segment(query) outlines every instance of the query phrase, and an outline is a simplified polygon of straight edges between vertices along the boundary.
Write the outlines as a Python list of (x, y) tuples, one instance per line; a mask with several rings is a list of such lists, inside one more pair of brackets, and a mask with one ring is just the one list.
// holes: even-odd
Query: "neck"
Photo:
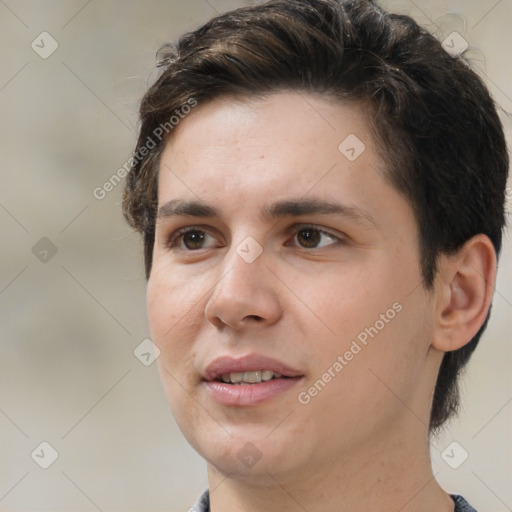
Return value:
[[(391, 511), (410, 512), (454, 512), (454, 503), (450, 496), (442, 490), (432, 473), (428, 439), (423, 428), (415, 428), (409, 425), (413, 430), (395, 429), (395, 435), (388, 433), (341, 456), (337, 454), (315, 466), (311, 465), (291, 475), (274, 474), (271, 468), (262, 468), (256, 473), (243, 475), (237, 474), (225, 475), (212, 466), (208, 466), (211, 512), (254, 512), (268, 509), (270, 502), (273, 510), (288, 512), (303, 510), (310, 512), (352, 512), (359, 509), (368, 512), (387, 512)], [(419, 420), (412, 418), (411, 423)]]

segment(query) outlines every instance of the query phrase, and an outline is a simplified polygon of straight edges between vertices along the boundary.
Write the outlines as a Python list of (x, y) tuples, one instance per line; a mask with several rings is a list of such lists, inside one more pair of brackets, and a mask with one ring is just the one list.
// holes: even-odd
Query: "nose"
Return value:
[(222, 277), (218, 280), (205, 307), (205, 318), (218, 329), (222, 329), (228, 326), (236, 330), (242, 330), (247, 327), (255, 326), (262, 327), (275, 324), (282, 315), (281, 304), (278, 297), (278, 280), (274, 273), (267, 268), (267, 259), (264, 251), (255, 261), (248, 262), (236, 252), (233, 246), (224, 260)]

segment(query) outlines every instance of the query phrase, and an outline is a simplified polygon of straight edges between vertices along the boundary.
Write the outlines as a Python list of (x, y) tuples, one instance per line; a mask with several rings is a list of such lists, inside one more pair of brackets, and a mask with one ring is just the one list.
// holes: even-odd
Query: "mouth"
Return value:
[(203, 373), (204, 380), (209, 381), (217, 381), (232, 384), (255, 384), (268, 381), (275, 379), (288, 378), (302, 376), (300, 371), (289, 366), (281, 361), (258, 354), (252, 354), (237, 358), (229, 356), (222, 356), (212, 361), (206, 368)]
[(269, 400), (282, 394), (302, 381), (304, 375), (299, 371), (279, 361), (260, 355), (253, 354), (239, 358), (235, 358), (228, 356), (220, 357), (209, 364), (203, 374), (204, 384), (215, 401), (225, 406), (243, 406), (256, 405)]
[(256, 370), (258, 371), (236, 372), (223, 374), (220, 378), (216, 379), (217, 381), (234, 385), (246, 385), (255, 384), (272, 380), (286, 378), (291, 378), (285, 376), (280, 373), (269, 370)]

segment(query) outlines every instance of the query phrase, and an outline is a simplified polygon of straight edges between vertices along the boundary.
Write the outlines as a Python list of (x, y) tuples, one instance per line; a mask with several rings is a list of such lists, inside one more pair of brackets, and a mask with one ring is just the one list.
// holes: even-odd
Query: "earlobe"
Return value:
[(496, 277), (497, 259), (493, 244), (487, 236), (481, 234), (475, 236), (469, 240), (453, 255), (445, 255), (440, 258), (438, 277), (435, 284), (436, 304), (434, 337), (431, 346), (442, 351), (451, 351), (459, 349), (466, 344), (475, 336), (486, 319), (492, 299)]

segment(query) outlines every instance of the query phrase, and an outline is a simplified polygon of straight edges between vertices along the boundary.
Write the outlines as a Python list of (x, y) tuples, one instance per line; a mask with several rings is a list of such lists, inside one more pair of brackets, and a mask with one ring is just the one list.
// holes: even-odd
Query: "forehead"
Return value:
[(267, 95), (242, 97), (224, 96), (210, 100), (203, 104), (199, 103), (188, 115), (182, 116), (167, 144), (167, 148), (176, 148), (178, 143), (189, 142), (199, 151), (205, 142), (215, 141), (221, 148), (226, 142), (232, 151), (238, 151), (243, 148), (256, 148), (270, 139), (276, 143), (285, 140), (296, 145), (308, 142), (309, 148), (313, 143), (334, 142), (337, 150), (336, 141), (341, 137), (351, 134), (368, 143), (372, 144), (366, 122), (363, 104), (352, 102), (342, 102), (326, 95), (301, 91), (278, 91)]
[(176, 126), (162, 154), (159, 172), (159, 206), (174, 200), (197, 201), (210, 204), (220, 211), (241, 217), (258, 215), (262, 218), (270, 203), (311, 196), (357, 208), (378, 219), (380, 210), (389, 209), (392, 203), (405, 201), (385, 179), (385, 164), (378, 153), (366, 120), (366, 113), (361, 105), (336, 101), (329, 97), (316, 94), (283, 91), (263, 97), (238, 99), (223, 97), (198, 106)]
[(176, 126), (163, 152), (160, 169), (162, 186), (174, 173), (186, 173), (189, 178), (200, 177), (203, 181), (211, 177), (219, 183), (227, 179), (260, 182), (264, 179), (268, 184), (293, 178), (298, 188), (311, 186), (312, 182), (334, 166), (343, 166), (345, 171), (354, 172), (364, 166), (371, 169), (382, 168), (383, 164), (377, 156), (361, 107), (355, 104), (342, 104), (327, 97), (305, 93), (283, 91), (264, 97), (237, 99), (230, 97), (222, 97), (198, 106)]

